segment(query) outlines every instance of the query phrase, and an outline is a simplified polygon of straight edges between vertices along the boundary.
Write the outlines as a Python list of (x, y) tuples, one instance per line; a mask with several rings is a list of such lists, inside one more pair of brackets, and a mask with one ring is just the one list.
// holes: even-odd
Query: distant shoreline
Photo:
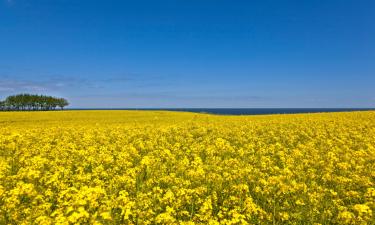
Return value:
[(375, 108), (66, 108), (65, 110), (69, 111), (82, 110), (82, 111), (89, 110), (130, 110), (153, 111), (168, 111), (187, 112), (204, 113), (220, 115), (259, 115), (282, 114), (289, 114), (312, 113), (340, 112), (366, 111), (371, 111), (375, 110)]

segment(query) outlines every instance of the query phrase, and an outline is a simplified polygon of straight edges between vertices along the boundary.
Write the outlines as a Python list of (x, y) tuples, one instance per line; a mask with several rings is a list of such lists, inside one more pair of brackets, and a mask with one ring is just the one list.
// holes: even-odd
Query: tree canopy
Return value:
[(54, 110), (58, 107), (62, 110), (69, 104), (67, 100), (63, 98), (58, 98), (50, 96), (43, 95), (27, 94), (16, 94), (18, 95), (13, 95), (9, 96), (4, 100), (0, 102), (0, 110), (20, 111), (31, 110)]

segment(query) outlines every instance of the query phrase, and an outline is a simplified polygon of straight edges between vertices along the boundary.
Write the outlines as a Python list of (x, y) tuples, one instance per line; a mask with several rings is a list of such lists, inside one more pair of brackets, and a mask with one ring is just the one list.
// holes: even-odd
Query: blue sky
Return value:
[(139, 0), (135, 1), (59, 0), (0, 0), (0, 98), (19, 92), (48, 94), (69, 98), (72, 107), (375, 107), (375, 1), (369, 0), (285, 1), (269, 0), (248, 1), (232, 0)]

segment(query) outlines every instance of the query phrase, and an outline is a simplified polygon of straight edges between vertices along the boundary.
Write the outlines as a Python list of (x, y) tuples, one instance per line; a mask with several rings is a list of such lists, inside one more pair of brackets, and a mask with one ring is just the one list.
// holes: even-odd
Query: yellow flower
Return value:
[(365, 216), (371, 217), (372, 215), (372, 211), (369, 206), (362, 204), (357, 204), (353, 206), (354, 210), (357, 212), (360, 217)]
[(61, 225), (78, 224), (230, 224), (301, 224), (305, 223), (324, 224), (328, 222), (335, 224), (373, 224), (375, 205), (374, 173), (375, 149), (375, 112), (322, 113), (312, 114), (254, 116), (224, 116), (179, 112), (151, 111), (66, 111), (62, 112), (0, 112), (0, 224), (57, 224)]
[(339, 221), (340, 221), (346, 224), (352, 223), (355, 217), (353, 213), (346, 211), (342, 211), (344, 212), (340, 212), (338, 216)]

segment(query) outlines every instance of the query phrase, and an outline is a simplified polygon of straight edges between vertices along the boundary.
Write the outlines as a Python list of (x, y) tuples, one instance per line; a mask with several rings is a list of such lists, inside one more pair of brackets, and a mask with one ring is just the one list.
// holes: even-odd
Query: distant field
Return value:
[(375, 112), (354, 112), (287, 115), (239, 116), (223, 116), (182, 112), (152, 111), (99, 111), (13, 112), (0, 112), (0, 224), (287, 224), (375, 224)]

